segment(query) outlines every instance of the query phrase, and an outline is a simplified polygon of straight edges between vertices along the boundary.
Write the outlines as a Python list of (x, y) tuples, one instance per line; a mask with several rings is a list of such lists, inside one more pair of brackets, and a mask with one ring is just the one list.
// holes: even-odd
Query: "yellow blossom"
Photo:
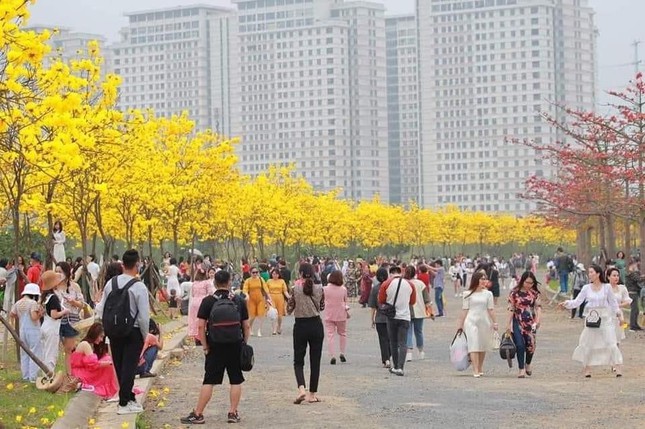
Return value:
[(15, 421), (18, 423), (21, 423), (22, 421), (22, 415), (18, 415), (15, 417)]
[(128, 422), (124, 422), (121, 424), (121, 428), (123, 429), (127, 429), (129, 427), (129, 423)]
[(63, 417), (65, 413), (64, 414), (64, 410), (59, 410), (57, 414), (58, 418), (59, 418)]
[(36, 409), (35, 407), (31, 407), (28, 412), (28, 414), (34, 414), (36, 413)]
[(6, 389), (10, 391), (14, 389), (14, 384), (12, 383), (10, 383), (6, 385)]
[(90, 418), (88, 421), (88, 425), (93, 426), (94, 426), (96, 422), (94, 418)]

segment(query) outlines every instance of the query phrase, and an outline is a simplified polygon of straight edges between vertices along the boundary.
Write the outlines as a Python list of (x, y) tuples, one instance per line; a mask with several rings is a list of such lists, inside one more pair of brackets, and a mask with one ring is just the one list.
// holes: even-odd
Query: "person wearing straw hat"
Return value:
[(50, 370), (55, 371), (59, 350), (61, 319), (69, 314), (70, 310), (63, 308), (60, 297), (57, 291), (58, 288), (64, 288), (66, 284), (66, 280), (64, 275), (51, 271), (46, 271), (41, 275), (42, 289), (43, 293), (41, 298), (41, 302), (45, 309), (43, 322), (41, 328), (42, 361)]
[[(41, 355), (41, 349), (40, 334), (41, 336), (40, 319), (44, 313), (38, 302), (41, 295), (39, 285), (32, 283), (28, 283), (25, 287), (22, 293), (22, 297), (11, 307), (10, 316), (19, 322), (19, 334), (21, 339), (37, 357)], [(20, 359), (22, 376), (23, 380), (35, 383), (37, 376), (39, 367), (28, 355), (26, 351), (21, 350)]]

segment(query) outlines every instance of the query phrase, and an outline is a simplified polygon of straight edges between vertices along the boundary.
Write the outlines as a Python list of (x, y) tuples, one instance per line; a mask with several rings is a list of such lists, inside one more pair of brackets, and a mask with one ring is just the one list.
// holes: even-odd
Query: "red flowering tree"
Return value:
[[(561, 138), (558, 142), (537, 143), (533, 141), (514, 141), (535, 149), (544, 162), (549, 163), (553, 168), (554, 174), (549, 177), (533, 176), (528, 179), (523, 197), (538, 202), (540, 213), (557, 221), (578, 227), (578, 250), (587, 257), (590, 245), (590, 228), (597, 225), (600, 245), (609, 258), (614, 258), (616, 247), (616, 222), (619, 218), (625, 225), (638, 225), (641, 254), (645, 254), (645, 85), (642, 74), (639, 73), (623, 92), (609, 92), (613, 99), (610, 104), (611, 114), (605, 116), (592, 112), (578, 111), (560, 106), (566, 114), (564, 120), (544, 114), (545, 120), (559, 131)], [(631, 242), (631, 229), (627, 226), (624, 239), (627, 253)]]

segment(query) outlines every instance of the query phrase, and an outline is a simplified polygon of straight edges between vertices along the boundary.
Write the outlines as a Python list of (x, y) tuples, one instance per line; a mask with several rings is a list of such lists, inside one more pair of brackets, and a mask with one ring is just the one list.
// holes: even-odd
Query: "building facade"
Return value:
[(419, 151), (419, 119), (417, 49), (417, 24), (415, 15), (410, 15), (391, 17), (386, 18), (387, 89), (388, 99), (388, 144), (390, 203), (397, 204), (408, 204), (411, 200), (418, 204), (419, 196), (420, 164)]
[(354, 199), (368, 199), (378, 194), (383, 200), (388, 200), (387, 137), (387, 99), (385, 83), (385, 58), (384, 9), (382, 5), (363, 2), (344, 3), (339, 0), (235, 0), (238, 7), (240, 74), (240, 110), (242, 143), (238, 147), (242, 172), (254, 175), (266, 170), (272, 164), (284, 165), (291, 164), (318, 190), (340, 189), (341, 196)]
[(421, 205), (433, 207), (454, 204), (464, 209), (506, 212), (524, 215), (535, 207), (520, 197), (526, 179), (531, 175), (551, 175), (552, 167), (542, 163), (531, 149), (511, 143), (509, 139), (524, 139), (556, 144), (561, 137), (540, 115), (560, 116), (555, 103), (564, 103), (572, 107), (590, 110), (595, 106), (595, 31), (592, 11), (585, 0), (416, 0), (419, 46), (420, 117)]
[(119, 107), (124, 110), (153, 108), (158, 116), (167, 117), (186, 111), (194, 121), (198, 129), (211, 129), (225, 136), (237, 135), (239, 129), (237, 111), (238, 66), (236, 52), (237, 40), (234, 10), (211, 6), (192, 6), (138, 12), (127, 14), (129, 25), (122, 29), (120, 43), (112, 46), (109, 68), (123, 78)]

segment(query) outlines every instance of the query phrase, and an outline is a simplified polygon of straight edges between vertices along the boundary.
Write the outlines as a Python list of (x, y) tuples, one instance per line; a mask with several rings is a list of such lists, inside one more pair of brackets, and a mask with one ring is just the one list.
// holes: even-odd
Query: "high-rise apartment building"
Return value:
[[(27, 29), (40, 33), (47, 31), (51, 34), (47, 42), (51, 49), (48, 57), (55, 58), (59, 58), (64, 62), (68, 63), (72, 60), (87, 58), (88, 54), (88, 44), (95, 40), (98, 44), (102, 55), (106, 61), (109, 61), (110, 55), (110, 51), (105, 49), (106, 39), (99, 34), (75, 32), (67, 28), (57, 28), (45, 26), (31, 26)], [(101, 71), (105, 72), (105, 69)]]
[(340, 188), (344, 197), (362, 200), (379, 194), (383, 200), (388, 200), (387, 159), (387, 99), (385, 81), (385, 32), (384, 9), (382, 5), (364, 2), (343, 3), (339, 0), (235, 0), (238, 7), (240, 74), (241, 79), (240, 110), (242, 142), (238, 149), (242, 171), (253, 175), (264, 171), (272, 164), (295, 164), (297, 172), (304, 175), (315, 188), (325, 190)]
[(419, 118), (417, 48), (417, 24), (415, 15), (406, 15), (386, 18), (387, 89), (388, 99), (388, 138), (390, 202), (394, 204), (406, 204), (411, 201), (418, 202), (419, 196), (420, 165), (419, 160)]
[(528, 175), (552, 175), (552, 166), (542, 164), (531, 149), (507, 142), (508, 137), (555, 144), (562, 137), (539, 116), (542, 112), (558, 116), (554, 103), (564, 103), (576, 108), (593, 109), (595, 102), (595, 32), (592, 10), (584, 0), (417, 0), (421, 129), (421, 204), (427, 206), (454, 204), (465, 209), (507, 212), (521, 214), (531, 210), (534, 205), (519, 198)]
[(236, 135), (239, 131), (237, 108), (239, 81), (237, 49), (236, 22), (234, 11), (227, 8), (200, 5), (145, 11), (127, 14), (129, 25), (121, 30), (121, 42), (112, 46), (111, 70), (123, 77), (119, 107), (125, 110), (132, 108), (153, 108), (159, 116), (167, 117), (186, 111), (194, 121), (198, 129), (211, 129), (225, 136)]

